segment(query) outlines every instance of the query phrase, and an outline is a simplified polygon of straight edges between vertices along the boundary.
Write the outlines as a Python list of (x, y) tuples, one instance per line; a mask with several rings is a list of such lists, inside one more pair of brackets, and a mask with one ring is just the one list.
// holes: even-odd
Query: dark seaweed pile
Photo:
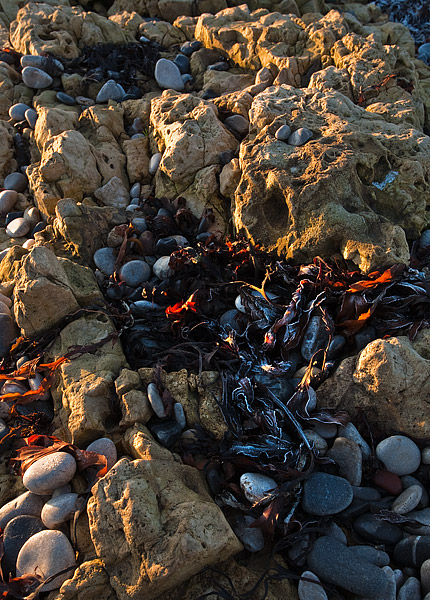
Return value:
[(376, 0), (376, 4), (380, 6), (382, 10), (389, 15), (390, 20), (400, 22), (409, 28), (417, 44), (422, 44), (430, 41), (430, 3), (426, 0)]

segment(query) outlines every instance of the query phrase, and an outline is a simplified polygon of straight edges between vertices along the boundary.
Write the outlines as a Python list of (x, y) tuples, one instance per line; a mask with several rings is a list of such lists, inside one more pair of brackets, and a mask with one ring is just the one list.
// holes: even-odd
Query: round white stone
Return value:
[(158, 85), (163, 89), (173, 89), (177, 91), (182, 91), (184, 88), (184, 83), (181, 76), (180, 70), (174, 62), (164, 58), (162, 58), (157, 61), (155, 68), (155, 78)]
[(270, 493), (270, 491), (276, 489), (277, 485), (273, 479), (267, 476), (257, 473), (244, 473), (240, 478), (240, 486), (247, 500), (253, 504), (262, 501), (266, 502), (270, 499), (264, 500)]
[(41, 517), (43, 524), (49, 529), (56, 529), (63, 523), (71, 519), (75, 513), (77, 509), (78, 494), (74, 493), (65, 493), (50, 499), (45, 504), (42, 510)]
[(376, 446), (376, 453), (377, 457), (384, 465), (387, 470), (399, 476), (412, 474), (417, 470), (420, 465), (421, 459), (421, 452), (417, 445), (408, 437), (400, 435), (394, 435), (383, 440)]
[(109, 470), (118, 460), (116, 447), (114, 443), (111, 439), (104, 437), (105, 438), (100, 438), (91, 443), (86, 449), (88, 451), (95, 452), (102, 455), (106, 457), (107, 461), (107, 469)]
[(41, 458), (31, 465), (24, 474), (23, 479), (24, 486), (32, 492), (36, 494), (50, 494), (57, 488), (69, 482), (75, 474), (77, 466), (74, 458), (66, 452), (55, 452)]

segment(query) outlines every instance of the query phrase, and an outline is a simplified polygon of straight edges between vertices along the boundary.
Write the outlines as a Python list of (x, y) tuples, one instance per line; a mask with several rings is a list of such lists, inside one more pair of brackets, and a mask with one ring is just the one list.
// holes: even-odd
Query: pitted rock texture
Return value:
[[(282, 85), (269, 88), (255, 98), (250, 110), (251, 132), (249, 138), (242, 143), (239, 157), (241, 179), (234, 196), (234, 214), (236, 227), (269, 250), (276, 250), (297, 262), (311, 261), (315, 255), (331, 257), (337, 253), (354, 262), (365, 273), (385, 265), (408, 262), (409, 252), (406, 236), (414, 240), (429, 223), (428, 206), (430, 199), (430, 138), (417, 130), (389, 123), (357, 106), (343, 94), (331, 90), (324, 93)], [(303, 146), (294, 147), (276, 139), (274, 133), (282, 124), (287, 124), (294, 130), (304, 126), (313, 132), (313, 138)]]
[(120, 600), (156, 597), (172, 589), (208, 565), (233, 555), (241, 550), (241, 545), (233, 533), (219, 508), (213, 502), (206, 490), (201, 474), (194, 469), (178, 463), (170, 455), (169, 459), (133, 460), (121, 459), (104, 478), (95, 485), (88, 507), (91, 534), (97, 555), (102, 558), (110, 579), (110, 583)]

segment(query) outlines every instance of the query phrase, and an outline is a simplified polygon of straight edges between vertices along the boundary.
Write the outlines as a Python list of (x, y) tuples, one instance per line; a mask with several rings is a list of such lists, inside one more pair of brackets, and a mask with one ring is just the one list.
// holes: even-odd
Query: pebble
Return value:
[(394, 571), (393, 571), (396, 582), (396, 586), (397, 590), (402, 586), (405, 580), (405, 577), (403, 573), (400, 569), (394, 569)]
[(244, 317), (242, 313), (235, 309), (230, 309), (222, 314), (219, 320), (220, 325), (224, 327), (229, 330), (231, 329), (239, 333), (244, 330), (247, 322), (246, 318)]
[(238, 522), (234, 530), (237, 536), (243, 544), (245, 549), (250, 552), (253, 553), (261, 551), (264, 547), (264, 537), (261, 529), (257, 527), (251, 527), (251, 524), (256, 520), (250, 516), (246, 516), (242, 519), (238, 519)]
[(377, 502), (381, 499), (381, 495), (379, 491), (374, 488), (369, 487), (365, 487), (353, 486), (353, 495), (354, 499), (362, 500), (370, 502)]
[(6, 233), (9, 237), (16, 238), (22, 237), (26, 235), (30, 230), (31, 224), (22, 217), (15, 219), (8, 224), (6, 229)]
[(302, 508), (310, 514), (322, 516), (337, 514), (346, 508), (351, 504), (353, 497), (353, 493), (351, 485), (348, 481), (341, 477), (324, 473), (318, 472), (312, 474), (305, 482), (303, 487)]
[(5, 224), (6, 226), (14, 220), (18, 218), (22, 218), (24, 217), (24, 213), (21, 211), (10, 211), (6, 216), (5, 220)]
[(140, 234), (141, 233), (145, 232), (147, 229), (147, 223), (145, 218), (141, 217), (134, 217), (131, 222), (134, 228), (138, 230)]
[(57, 92), (56, 97), (57, 100), (62, 103), (66, 105), (72, 106), (76, 104), (76, 100), (71, 96), (65, 93), (60, 91), (61, 92)]
[(130, 189), (130, 198), (135, 199), (139, 199), (141, 187), (141, 185), (139, 182), (135, 182)]
[(28, 515), (38, 517), (40, 517), (43, 506), (48, 498), (44, 496), (37, 495), (30, 492), (25, 492), (9, 502), (0, 508), (0, 527), (3, 531), (7, 524), (16, 517), (24, 515)]
[(17, 103), (13, 105), (12, 105), (9, 110), (9, 116), (16, 121), (22, 121), (25, 119), (25, 115), (26, 111), (31, 108), (29, 106), (23, 103)]
[(176, 421), (183, 430), (186, 426), (186, 418), (182, 404), (180, 402), (176, 402), (173, 406), (173, 410), (174, 416)]
[(151, 156), (149, 163), (149, 174), (151, 175), (155, 175), (159, 167), (162, 158), (162, 154), (160, 153), (155, 153), (155, 154)]
[(106, 102), (110, 100), (118, 101), (122, 99), (125, 94), (125, 91), (123, 87), (112, 79), (110, 79), (102, 86), (98, 93), (96, 97), (96, 103), (102, 103)]
[(168, 448), (172, 446), (181, 436), (182, 430), (178, 423), (175, 421), (165, 421), (165, 422), (152, 426), (150, 430), (156, 440), (164, 446)]
[(191, 56), (192, 53), (201, 48), (202, 44), (198, 41), (194, 41), (190, 42), (191, 41), (187, 41), (180, 47), (180, 51), (187, 56)]
[[(304, 571), (301, 576), (298, 586), (298, 594), (299, 600), (328, 600), (327, 594), (323, 586), (320, 585), (320, 580), (315, 574), (310, 571)], [(317, 583), (312, 583), (305, 579), (311, 579)]]
[(430, 559), (426, 559), (421, 566), (420, 570), (420, 574), (422, 591), (426, 593), (430, 592)]
[(314, 449), (317, 450), (319, 455), (323, 455), (327, 452), (328, 444), (326, 440), (321, 436), (313, 430), (304, 430), (307, 440), (312, 444)]
[(167, 414), (164, 403), (156, 385), (153, 383), (149, 383), (147, 389), (148, 399), (150, 403), (153, 410), (157, 417), (162, 418), (166, 418)]
[(95, 452), (102, 455), (106, 457), (107, 461), (107, 470), (110, 470), (114, 465), (117, 462), (118, 458), (116, 447), (113, 441), (109, 438), (104, 437), (96, 440), (89, 444), (86, 449), (88, 451)]
[(415, 509), (418, 505), (421, 499), (422, 495), (422, 488), (418, 485), (412, 485), (403, 491), (394, 501), (391, 508), (392, 511), (399, 514), (406, 514)]
[(2, 560), (2, 571), (8, 581), (10, 573), (15, 578), (16, 568), (16, 562), (19, 552), (26, 541), (33, 535), (41, 531), (45, 528), (40, 518), (36, 516), (24, 515), (13, 518), (7, 525), (3, 534), (4, 556)]
[(224, 124), (229, 128), (240, 135), (243, 136), (248, 134), (250, 125), (249, 121), (242, 116), (243, 115), (235, 114), (227, 118), (226, 117)]
[(0, 314), (2, 314), (11, 315), (11, 311), (9, 307), (10, 306), (8, 306), (0, 300)]
[(332, 448), (327, 452), (327, 456), (333, 460), (339, 466), (339, 474), (348, 480), (351, 485), (360, 486), (362, 475), (362, 455), (360, 447), (353, 441), (344, 437), (337, 437), (334, 442)]
[(184, 89), (184, 85), (179, 68), (173, 61), (163, 58), (162, 58), (157, 61), (155, 68), (155, 79), (158, 85), (163, 89), (172, 89), (177, 91), (181, 91)]
[(191, 74), (186, 73), (181, 76), (184, 84), (184, 86), (188, 83), (194, 80)]
[(430, 244), (430, 229), (426, 229), (428, 230), (424, 230), (421, 235), (419, 241), (419, 248), (425, 248), (429, 246)]
[(398, 495), (402, 492), (403, 488), (401, 480), (398, 475), (385, 470), (379, 469), (375, 474), (373, 478), (373, 483), (384, 490), (393, 495)]
[(18, 199), (18, 193), (14, 190), (5, 190), (0, 193), (0, 214), (5, 214), (12, 210), (16, 203)]
[(173, 270), (169, 266), (170, 256), (162, 256), (154, 263), (153, 267), (153, 271), (156, 277), (158, 277), (161, 281), (166, 279), (173, 274)]
[(162, 238), (156, 243), (155, 250), (155, 254), (163, 256), (169, 256), (173, 252), (188, 245), (189, 243), (187, 239), (183, 236), (179, 235), (174, 235)]
[(29, 250), (35, 245), (36, 241), (33, 239), (27, 239), (22, 245), (23, 248)]
[(75, 556), (74, 551), (67, 537), (61, 531), (45, 530), (34, 535), (24, 544), (19, 553), (17, 559), (17, 575), (22, 575), (26, 573), (35, 573), (41, 575), (45, 580), (68, 567), (73, 567), (68, 571), (57, 577), (42, 587), (42, 591), (50, 591), (59, 588), (63, 582), (70, 578), (74, 570), (75, 560)]
[(295, 146), (299, 146), (303, 145), (312, 138), (313, 132), (306, 128), (300, 128), (295, 131), (289, 136), (288, 140), (288, 144)]
[(78, 104), (82, 106), (91, 106), (95, 105), (95, 101), (92, 99), (87, 97), (81, 96), (77, 96), (75, 99)]
[(148, 311), (155, 310), (160, 310), (160, 306), (150, 301), (142, 300), (138, 300), (130, 305), (131, 310), (133, 314), (138, 315), (144, 315), (148, 313)]
[(22, 71), (22, 79), (25, 85), (31, 88), (36, 89), (43, 89), (49, 87), (53, 82), (52, 77), (42, 70), (36, 67), (26, 66)]
[(19, 172), (15, 172), (8, 175), (4, 180), (3, 187), (7, 190), (14, 190), (18, 192), (23, 192), (27, 188), (28, 180), (25, 174)]
[(150, 42), (150, 41), (147, 37), (143, 36), (140, 36), (139, 38), (139, 42), (143, 44), (151, 43)]
[(429, 44), (428, 42), (423, 44), (418, 47), (418, 54), (417, 58), (423, 61), (428, 65), (430, 65), (430, 42)]
[(35, 207), (31, 206), (26, 208), (23, 214), (23, 218), (29, 222), (32, 227), (35, 227), (40, 221), (41, 223), (41, 218), (39, 210)]
[(58, 60), (51, 57), (48, 57), (36, 55), (25, 55), (21, 57), (20, 63), (22, 67), (35, 67), (47, 73), (52, 76), (61, 76), (64, 72), (64, 68), (62, 63)]
[(352, 441), (356, 443), (360, 448), (362, 454), (362, 458), (368, 460), (371, 456), (371, 448), (363, 438), (355, 426), (350, 422), (344, 427), (339, 427), (339, 435)]
[(41, 513), (41, 518), (44, 525), (49, 529), (58, 529), (61, 524), (71, 519), (74, 515), (78, 508), (77, 501), (78, 503), (78, 494), (74, 493), (66, 493), (52, 498), (45, 503)]
[(387, 566), (390, 562), (390, 557), (386, 552), (377, 549), (372, 546), (362, 545), (357, 545), (355, 546), (350, 546), (350, 549), (359, 559), (367, 561), (379, 567)]
[(4, 314), (0, 314), (0, 358), (4, 358), (9, 351), (12, 343), (16, 337), (17, 333), (14, 321), (10, 315)]
[(190, 61), (188, 57), (186, 55), (182, 54), (178, 54), (175, 58), (173, 62), (175, 63), (179, 70), (181, 74), (188, 74), (190, 69)]
[(353, 593), (369, 598), (376, 599), (384, 596), (389, 587), (389, 580), (386, 574), (378, 567), (366, 561), (360, 560), (347, 546), (328, 536), (323, 536), (316, 540), (308, 556), (307, 562), (310, 570), (324, 581), (336, 585)]
[(417, 536), (412, 535), (400, 540), (396, 545), (394, 549), (394, 561), (402, 567), (411, 567), (420, 568), (424, 561), (430, 559), (430, 536)]
[(23, 483), (25, 487), (35, 494), (50, 494), (57, 488), (69, 482), (75, 474), (77, 465), (74, 457), (66, 452), (55, 452), (41, 458), (32, 464), (23, 475)]
[(120, 272), (120, 277), (123, 282), (124, 280), (126, 284), (132, 287), (136, 287), (147, 281), (151, 275), (151, 269), (147, 263), (143, 260), (133, 260), (126, 263), (121, 267)]
[(330, 360), (336, 358), (340, 351), (345, 345), (347, 339), (343, 336), (338, 334), (333, 337), (330, 343), (327, 353), (327, 359)]
[(240, 486), (247, 500), (253, 504), (261, 501), (265, 505), (270, 499), (265, 497), (270, 493), (271, 490), (275, 490), (277, 486), (276, 482), (271, 478), (265, 475), (258, 473), (244, 473), (240, 478)]
[(387, 438), (380, 442), (376, 448), (376, 457), (383, 463), (387, 470), (400, 476), (411, 474), (417, 470), (421, 461), (421, 453), (419, 448), (412, 440), (405, 436), (399, 435), (395, 435)]
[(426, 465), (430, 465), (430, 447), (426, 447), (422, 450), (421, 455), (422, 456), (421, 459), (423, 464)]
[(421, 527), (410, 525), (412, 526), (404, 525), (405, 530), (414, 535), (430, 535), (430, 508), (425, 508), (421, 510), (413, 510), (407, 514), (408, 518), (412, 519), (416, 521), (422, 525)]
[(373, 543), (394, 545), (402, 539), (403, 535), (401, 528), (388, 522), (377, 519), (376, 517), (368, 513), (359, 516), (353, 523), (353, 526), (356, 532), (364, 539)]
[[(29, 388), (34, 391), (38, 390), (42, 383), (43, 379), (42, 375), (39, 373), (35, 373), (34, 377), (29, 377), (28, 382)], [(49, 390), (48, 390), (39, 398), (42, 400), (46, 400), (50, 399), (51, 395)]]
[(334, 538), (342, 543), (346, 545), (347, 543), (347, 538), (342, 528), (337, 525), (334, 521), (332, 521), (329, 526), (326, 532), (326, 536), (327, 535)]
[(397, 600), (421, 600), (421, 586), (420, 582), (417, 578), (413, 577), (409, 577), (400, 588), (397, 596)]
[(4, 294), (0, 293), (0, 301), (4, 304), (10, 308), (11, 308), (12, 304), (12, 300)]
[(213, 64), (212, 64), (207, 67), (207, 70), (218, 71), (227, 71), (230, 69), (229, 64), (225, 61), (219, 61)]
[(66, 484), (62, 486), (61, 485), (58, 489), (57, 487), (52, 494), (51, 498), (54, 498), (59, 496), (63, 494), (66, 494), (71, 493), (72, 489), (70, 484)]
[(287, 125), (283, 125), (276, 130), (275, 134), (275, 138), (281, 141), (287, 142), (291, 134), (291, 128)]
[(37, 112), (34, 109), (30, 108), (26, 111), (25, 116), (25, 118), (30, 127), (34, 130), (36, 123), (38, 116)]
[(308, 363), (317, 350), (324, 347), (325, 348), (328, 342), (329, 334), (326, 328), (323, 320), (321, 316), (317, 315), (312, 317), (309, 322), (304, 334), (301, 346), (301, 354)]
[(338, 426), (334, 423), (324, 423), (310, 418), (310, 422), (314, 423), (314, 429), (318, 434), (325, 439), (329, 439), (335, 437), (338, 431)]
[(93, 259), (96, 266), (103, 273), (108, 276), (110, 276), (114, 273), (117, 256), (113, 248), (106, 247), (98, 249), (94, 254)]

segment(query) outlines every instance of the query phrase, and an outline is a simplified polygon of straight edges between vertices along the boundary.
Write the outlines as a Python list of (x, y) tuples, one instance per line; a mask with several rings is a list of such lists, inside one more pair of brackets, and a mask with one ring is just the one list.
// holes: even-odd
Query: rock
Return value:
[(96, 99), (96, 103), (102, 103), (107, 102), (110, 100), (120, 101), (124, 97), (126, 92), (122, 86), (113, 80), (111, 79), (106, 82), (102, 87), (98, 93)]
[(76, 105), (76, 99), (71, 96), (70, 95), (60, 91), (61, 92), (57, 92), (56, 97), (57, 100), (62, 103), (69, 106), (73, 106)]
[(156, 275), (159, 279), (163, 280), (168, 278), (173, 272), (169, 266), (170, 256), (162, 256), (154, 263), (153, 268), (154, 275)]
[(313, 430), (304, 430), (305, 435), (308, 440), (313, 446), (313, 447), (319, 454), (323, 455), (327, 452), (328, 445), (325, 439)]
[(33, 493), (41, 495), (46, 494), (50, 494), (57, 488), (68, 483), (74, 477), (77, 467), (76, 462), (72, 455), (65, 452), (54, 452), (39, 459), (32, 464), (25, 472), (23, 476), (23, 483), (26, 488)]
[(325, 423), (315, 420), (310, 419), (310, 423), (314, 425), (315, 432), (321, 437), (325, 439), (330, 439), (337, 436), (338, 430), (338, 426), (334, 423)]
[(305, 482), (303, 488), (302, 508), (310, 514), (319, 515), (328, 515), (335, 514), (342, 511), (352, 502), (353, 494), (351, 485), (343, 478), (323, 473), (313, 473)]
[(389, 582), (388, 578), (382, 570), (368, 562), (361, 560), (345, 545), (330, 537), (324, 536), (317, 539), (309, 553), (307, 563), (311, 571), (323, 580), (359, 595), (374, 599), (383, 596), (388, 589)]
[(422, 495), (422, 490), (421, 486), (417, 485), (412, 485), (402, 492), (394, 501), (392, 505), (391, 510), (399, 514), (406, 514), (415, 509), (418, 505), (421, 499)]
[(152, 156), (149, 162), (149, 166), (148, 170), (150, 175), (155, 175), (159, 167), (162, 158), (162, 154), (161, 153), (157, 153), (153, 155)]
[(397, 600), (421, 600), (421, 586), (420, 582), (417, 578), (413, 577), (409, 577), (403, 584), (398, 591)]
[(8, 523), (14, 518), (26, 515), (36, 517), (40, 517), (43, 506), (48, 498), (44, 496), (37, 495), (27, 491), (21, 495), (7, 503), (0, 508), (0, 526), (3, 531)]
[[(227, 559), (241, 549), (241, 544), (234, 535), (220, 510), (208, 495), (202, 474), (190, 467), (176, 462), (171, 455), (162, 453), (167, 458), (157, 458), (148, 448), (147, 460), (133, 460), (121, 459), (110, 472), (93, 486), (93, 497), (89, 499), (88, 510), (91, 536), (93, 540), (97, 556), (102, 559), (111, 584), (120, 600), (135, 600), (141, 597), (154, 597), (172, 590), (208, 565)], [(163, 565), (163, 569), (159, 570), (158, 565)]]
[(72, 547), (66, 536), (62, 532), (45, 530), (35, 534), (25, 543), (18, 554), (16, 571), (18, 576), (27, 573), (35, 573), (46, 579), (65, 569), (70, 566), (70, 570), (57, 577), (42, 587), (42, 591), (48, 591), (59, 588), (63, 582), (70, 577), (74, 569), (75, 561), (75, 555)]
[(353, 524), (355, 530), (362, 538), (371, 542), (376, 543), (394, 545), (402, 538), (402, 530), (398, 527), (388, 522), (382, 521), (370, 514), (365, 514), (356, 518)]
[(357, 414), (357, 406), (365, 410), (371, 423), (384, 423), (384, 429), (401, 431), (406, 435), (423, 439), (430, 436), (430, 420), (422, 420), (422, 415), (426, 413), (428, 405), (429, 389), (428, 378), (430, 374), (430, 361), (419, 354), (414, 349), (406, 337), (393, 337), (385, 340), (380, 339), (372, 342), (355, 358), (353, 357), (343, 360), (333, 375), (318, 388), (317, 398), (327, 407), (338, 410), (347, 410), (353, 421)]
[(264, 537), (261, 529), (251, 526), (254, 521), (254, 517), (246, 516), (242, 519), (240, 519), (234, 530), (235, 533), (242, 543), (247, 551), (254, 553), (261, 551), (264, 547)]
[(329, 527), (327, 530), (327, 535), (334, 538), (344, 544), (347, 545), (347, 538), (342, 528), (340, 527), (333, 521), (334, 522), (331, 522)]
[(130, 427), (137, 423), (147, 423), (153, 415), (153, 411), (149, 402), (147, 394), (137, 389), (132, 389), (121, 395), (120, 407), (122, 414), (122, 419), (120, 423), (120, 427)]
[(139, 182), (135, 182), (130, 189), (130, 198), (135, 199), (133, 198), (138, 198), (140, 197), (141, 185)]
[(167, 415), (164, 403), (158, 391), (157, 387), (154, 383), (150, 383), (147, 388), (148, 399), (153, 410), (157, 417), (162, 418), (166, 417)]
[(110, 438), (103, 437), (96, 440), (87, 446), (86, 450), (100, 454), (106, 457), (107, 461), (107, 469), (110, 470), (114, 465), (117, 461), (117, 453), (116, 446)]
[(313, 132), (306, 128), (300, 128), (293, 132), (289, 137), (287, 143), (294, 146), (302, 146), (313, 137)]
[(21, 217), (22, 218), (17, 218), (11, 221), (8, 225), (6, 229), (6, 234), (13, 238), (18, 238), (27, 235), (30, 230), (31, 225), (28, 221)]
[(27, 105), (22, 103), (18, 103), (11, 106), (8, 112), (10, 117), (16, 121), (23, 121), (25, 118), (25, 112), (31, 108)]
[(301, 346), (301, 352), (304, 359), (309, 362), (317, 350), (326, 346), (328, 342), (329, 336), (322, 318), (320, 315), (311, 317), (311, 318), (304, 334)]
[(200, 41), (194, 40), (196, 41), (187, 41), (183, 44), (181, 45), (180, 50), (183, 54), (187, 56), (191, 56), (192, 53), (200, 49), (202, 45)]
[(421, 454), (417, 445), (410, 439), (404, 436), (396, 435), (385, 439), (376, 446), (376, 455), (379, 460), (383, 462), (387, 470), (400, 476), (411, 474), (417, 470), (421, 461)]
[(172, 89), (178, 91), (182, 91), (184, 88), (184, 84), (181, 77), (181, 73), (178, 67), (174, 62), (167, 59), (162, 58), (157, 61), (155, 68), (155, 78), (158, 85), (163, 89)]
[(188, 74), (190, 69), (190, 63), (189, 59), (186, 55), (182, 54), (178, 54), (175, 58), (173, 62), (175, 63), (179, 70), (181, 74)]
[(5, 190), (0, 193), (0, 213), (5, 214), (13, 209), (18, 199), (18, 193), (14, 190)]
[[(320, 583), (319, 578), (315, 574), (310, 571), (304, 571), (301, 576), (298, 586), (298, 592), (299, 600), (327, 600), (328, 598), (324, 588)], [(312, 583), (313, 580), (317, 583)]]
[(37, 67), (32, 67), (28, 66), (22, 69), (22, 79), (25, 85), (32, 88), (39, 89), (43, 89), (49, 87), (53, 82), (52, 77)]
[(16, 573), (16, 562), (19, 552), (26, 541), (33, 535), (45, 529), (44, 525), (39, 517), (27, 515), (22, 515), (15, 517), (9, 521), (3, 533), (4, 555), (2, 562), (2, 571), (8, 581), (10, 573), (13, 578)]
[(266, 504), (269, 500), (270, 492), (276, 490), (277, 486), (276, 482), (271, 478), (262, 474), (256, 473), (243, 473), (240, 478), (240, 487), (247, 500), (253, 504), (259, 503)]
[(370, 447), (353, 424), (354, 423), (349, 422), (346, 426), (339, 428), (339, 435), (352, 441), (356, 443), (360, 448), (362, 455), (362, 459), (370, 459), (371, 455), (371, 451)]
[(430, 559), (430, 536), (416, 536), (412, 535), (398, 541), (394, 549), (394, 561), (403, 567), (411, 567), (420, 568), (424, 561)]
[(120, 278), (128, 285), (132, 287), (136, 287), (140, 285), (149, 279), (151, 275), (151, 269), (147, 263), (142, 260), (133, 260), (126, 263), (121, 267), (120, 272)]
[(60, 525), (71, 519), (74, 515), (78, 508), (78, 494), (74, 493), (64, 493), (48, 500), (45, 504), (42, 510), (41, 517), (44, 525), (49, 529), (58, 529)]
[(108, 276), (113, 275), (115, 269), (115, 265), (117, 257), (117, 254), (113, 248), (99, 248), (94, 254), (93, 260), (98, 269), (103, 273)]
[(22, 67), (35, 67), (47, 73), (52, 76), (60, 76), (64, 72), (64, 68), (62, 63), (58, 60), (54, 58), (50, 57), (33, 55), (25, 55), (21, 57), (20, 62)]
[(14, 190), (18, 192), (22, 192), (26, 189), (28, 182), (26, 175), (22, 173), (16, 172), (17, 173), (12, 173), (5, 177), (4, 181), (3, 186), (6, 190)]
[(430, 559), (426, 559), (421, 566), (420, 571), (421, 586), (423, 593), (429, 593), (430, 591)]
[(99, 201), (105, 206), (110, 206), (118, 208), (124, 208), (127, 206), (129, 198), (129, 193), (120, 178), (115, 176), (113, 177), (103, 186), (94, 191), (94, 194)]
[(0, 314), (0, 358), (4, 358), (9, 352), (12, 342), (16, 339), (18, 331), (15, 324), (11, 316), (3, 313), (4, 314)]
[(34, 129), (38, 116), (36, 111), (30, 108), (26, 111), (25, 116), (26, 119), (29, 125), (32, 129)]
[(353, 495), (354, 499), (367, 501), (372, 502), (377, 502), (381, 499), (381, 495), (379, 491), (374, 488), (369, 487), (365, 487), (353, 486)]
[(168, 420), (161, 423), (151, 426), (150, 429), (152, 434), (157, 441), (158, 442), (167, 448), (170, 448), (175, 442), (179, 440), (182, 432), (182, 428), (180, 426), (176, 421)]
[(348, 480), (352, 485), (359, 486), (361, 482), (362, 474), (362, 456), (360, 448), (354, 441), (343, 437), (338, 437), (334, 442), (332, 448), (327, 452), (327, 456), (333, 460), (339, 466), (339, 474)]
[(417, 479), (410, 475), (406, 475), (401, 478), (404, 490), (413, 485), (417, 485), (421, 487), (422, 493), (421, 499), (418, 505), (418, 508), (425, 508), (429, 503), (429, 496), (427, 491), (424, 485)]
[(277, 129), (275, 133), (275, 138), (281, 141), (287, 142), (291, 134), (291, 128), (287, 125), (283, 125)]
[(242, 137), (248, 134), (250, 123), (242, 116), (238, 114), (226, 118), (224, 124)]
[(421, 452), (422, 456), (421, 459), (423, 464), (426, 465), (430, 465), (430, 446), (426, 446), (428, 447), (423, 448)]
[(360, 545), (362, 546), (349, 546), (350, 551), (354, 553), (359, 559), (366, 561), (380, 567), (388, 566), (390, 562), (390, 556), (386, 552), (377, 549), (372, 546)]

